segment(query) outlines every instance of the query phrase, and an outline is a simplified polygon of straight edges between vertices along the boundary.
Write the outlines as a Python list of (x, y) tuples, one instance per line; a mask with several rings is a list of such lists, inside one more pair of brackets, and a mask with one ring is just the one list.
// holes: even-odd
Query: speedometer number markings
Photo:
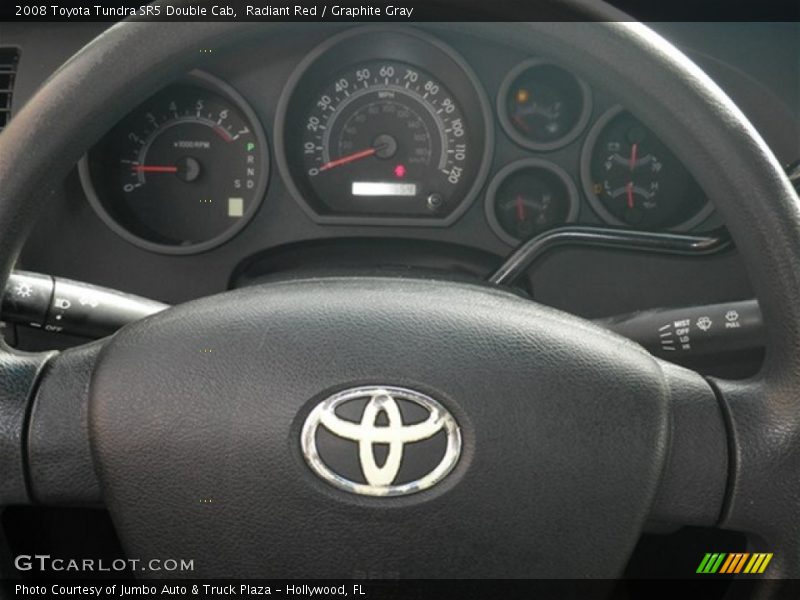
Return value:
[(374, 224), (398, 226), (448, 226), (465, 214), (479, 193), (490, 168), (493, 148), (493, 120), (485, 94), (471, 68), (457, 53), (437, 39), (420, 31), (383, 26), (350, 29), (326, 40), (309, 53), (292, 74), (281, 97), (276, 116), (276, 158), (290, 192), (312, 220), (320, 224)]
[(304, 170), (311, 188), (334, 211), (368, 213), (372, 212), (406, 214), (444, 211), (449, 201), (456, 199), (469, 158), (469, 137), (461, 109), (444, 85), (425, 72), (399, 61), (368, 61), (342, 72), (312, 100), (305, 121), (302, 141)]

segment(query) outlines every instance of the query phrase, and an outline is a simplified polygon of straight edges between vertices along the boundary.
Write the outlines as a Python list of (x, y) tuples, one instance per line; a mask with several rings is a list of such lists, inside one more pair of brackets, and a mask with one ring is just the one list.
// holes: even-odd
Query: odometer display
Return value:
[[(403, 49), (412, 48), (412, 55), (391, 52), (392, 58), (367, 58), (371, 52), (361, 50), (373, 34), (347, 39), (346, 50), (330, 49), (311, 62), (290, 91), (285, 116), (279, 113), (278, 136), (282, 139), (286, 170), (298, 199), (319, 221), (357, 220), (395, 222), (446, 222), (464, 210), (474, 196), (488, 164), (485, 101), (462, 65), (438, 45), (403, 35)], [(382, 40), (385, 46), (402, 34), (390, 33)]]

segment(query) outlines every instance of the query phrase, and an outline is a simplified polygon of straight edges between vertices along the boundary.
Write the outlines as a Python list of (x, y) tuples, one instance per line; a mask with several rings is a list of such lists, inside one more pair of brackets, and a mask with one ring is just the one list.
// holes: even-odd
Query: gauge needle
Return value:
[(529, 126), (528, 122), (523, 119), (519, 114), (514, 114), (512, 118), (516, 124), (520, 126), (524, 131), (531, 133), (531, 129)]
[(627, 184), (626, 188), (627, 196), (627, 204), (630, 209), (634, 209), (634, 196), (633, 183), (632, 181)]
[(526, 215), (525, 207), (523, 197), (518, 195), (516, 198), (516, 209), (517, 217), (520, 222), (525, 221)]
[(169, 166), (147, 165), (133, 165), (132, 170), (140, 173), (144, 172), (161, 173), (178, 173), (178, 166)]
[(368, 157), (375, 154), (378, 150), (378, 148), (373, 147), (357, 152), (353, 153), (335, 160), (330, 161), (322, 165), (319, 170), (324, 171)]
[(631, 153), (629, 165), (631, 171), (635, 170), (635, 166), (637, 159), (638, 143), (633, 143), (631, 147)]

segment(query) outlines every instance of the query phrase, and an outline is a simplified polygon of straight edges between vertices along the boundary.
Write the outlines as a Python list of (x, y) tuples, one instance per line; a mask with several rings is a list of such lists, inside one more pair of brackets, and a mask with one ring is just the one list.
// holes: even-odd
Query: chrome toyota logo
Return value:
[[(302, 452), (307, 463), (318, 476), (338, 488), (357, 494), (375, 496), (396, 496), (409, 494), (429, 488), (443, 479), (457, 463), (461, 450), (461, 435), (459, 427), (453, 416), (438, 402), (424, 394), (404, 388), (384, 386), (350, 388), (329, 397), (316, 406), (306, 418), (301, 435)], [(375, 454), (382, 454), (383, 461)]]

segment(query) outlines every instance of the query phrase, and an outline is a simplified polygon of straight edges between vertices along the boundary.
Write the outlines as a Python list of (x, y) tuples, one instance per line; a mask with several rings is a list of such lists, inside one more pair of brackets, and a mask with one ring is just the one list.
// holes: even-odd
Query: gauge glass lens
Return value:
[(587, 124), (590, 109), (588, 87), (565, 70), (555, 65), (533, 61), (528, 61), (510, 73), (508, 79), (501, 88), (500, 102), (501, 120), (510, 136), (520, 144), (535, 149), (551, 149), (571, 141)]
[(597, 211), (607, 222), (647, 229), (684, 229), (697, 223), (711, 211), (708, 201), (701, 189), (679, 160), (656, 135), (628, 112), (617, 111), (601, 119), (587, 142), (588, 156), (584, 156), (584, 184), (587, 195)]
[(132, 240), (154, 249), (200, 249), (223, 239), (253, 214), (263, 194), (267, 173), (266, 148), (253, 120), (243, 109), (221, 95), (201, 87), (190, 85), (173, 85), (148, 100), (120, 123), (88, 155), (88, 166), (96, 208)]
[(296, 137), (294, 150), (303, 159), (295, 165), (294, 174), (302, 193), (313, 202), (315, 209), (325, 214), (340, 214), (376, 216), (444, 216), (451, 212), (466, 195), (480, 169), (482, 150), (472, 131), (459, 101), (443, 83), (426, 71), (407, 63), (388, 60), (375, 60), (357, 64), (339, 73), (313, 97), (301, 125), (302, 133)]
[(502, 170), (491, 183), (488, 191), (487, 198), (490, 223), (499, 226), (501, 235), (507, 241), (520, 241), (529, 239), (542, 232), (575, 219), (578, 211), (577, 191), (574, 184), (567, 174), (554, 165), (537, 159), (516, 162)]

